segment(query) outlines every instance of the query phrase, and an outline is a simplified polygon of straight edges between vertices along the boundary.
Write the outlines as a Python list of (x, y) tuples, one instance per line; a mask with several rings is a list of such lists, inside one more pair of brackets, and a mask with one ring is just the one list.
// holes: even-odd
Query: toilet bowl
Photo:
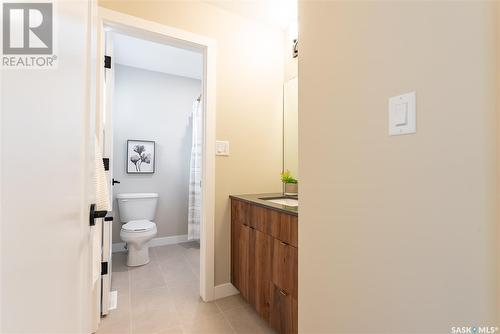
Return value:
[(122, 241), (126, 242), (128, 250), (127, 263), (128, 266), (138, 266), (146, 264), (150, 261), (149, 256), (149, 241), (155, 237), (157, 233), (156, 223), (146, 220), (133, 220), (121, 226), (120, 236)]
[(118, 204), (120, 220), (123, 224), (120, 233), (120, 237), (127, 245), (128, 252), (127, 257), (127, 266), (139, 266), (149, 263), (149, 241), (155, 237), (157, 233), (156, 225), (153, 221), (155, 216), (158, 199), (158, 194), (154, 193), (123, 193), (116, 196)]

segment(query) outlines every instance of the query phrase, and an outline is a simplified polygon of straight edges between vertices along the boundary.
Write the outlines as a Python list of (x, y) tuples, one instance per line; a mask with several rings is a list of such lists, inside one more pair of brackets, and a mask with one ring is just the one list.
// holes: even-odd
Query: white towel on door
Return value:
[[(95, 145), (94, 149), (95, 153), (95, 163), (94, 161), (95, 168), (94, 172), (95, 200), (96, 206), (95, 210), (100, 211), (111, 211), (108, 184), (101, 151), (98, 141), (95, 138)], [(93, 283), (95, 284), (99, 281), (101, 274), (102, 240), (101, 238), (102, 230), (102, 226), (100, 221), (96, 221), (96, 225), (91, 227), (92, 266), (92, 273)]]
[(95, 179), (96, 201), (96, 210), (100, 211), (102, 210), (111, 211), (110, 203), (110, 199), (107, 179), (102, 155), (100, 146), (96, 138), (95, 143)]

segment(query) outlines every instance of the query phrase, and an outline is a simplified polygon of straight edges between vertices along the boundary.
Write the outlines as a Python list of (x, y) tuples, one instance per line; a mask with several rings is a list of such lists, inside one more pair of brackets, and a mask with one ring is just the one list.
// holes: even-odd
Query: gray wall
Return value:
[[(189, 166), (191, 147), (191, 116), (192, 104), (201, 92), (201, 81), (187, 78), (159, 73), (126, 66), (116, 65), (113, 125), (114, 129), (114, 164), (113, 168), (114, 178), (122, 182), (114, 186), (114, 194), (128, 192), (157, 192), (160, 196), (156, 219), (158, 233), (157, 237), (161, 237), (187, 234)], [(135, 175), (126, 173), (126, 139), (152, 140), (156, 142), (156, 170), (154, 174)], [(117, 218), (113, 230), (113, 243), (121, 242), (119, 235), (121, 224)], [(115, 199), (114, 206), (115, 211), (119, 211)]]

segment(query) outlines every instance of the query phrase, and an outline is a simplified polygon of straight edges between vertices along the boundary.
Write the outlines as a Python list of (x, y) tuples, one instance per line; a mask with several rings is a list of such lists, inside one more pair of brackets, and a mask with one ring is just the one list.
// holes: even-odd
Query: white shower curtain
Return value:
[(192, 118), (192, 145), (190, 165), (189, 197), (188, 216), (188, 240), (200, 240), (201, 201), (202, 195), (201, 189), (202, 157), (202, 109), (200, 100), (193, 103)]

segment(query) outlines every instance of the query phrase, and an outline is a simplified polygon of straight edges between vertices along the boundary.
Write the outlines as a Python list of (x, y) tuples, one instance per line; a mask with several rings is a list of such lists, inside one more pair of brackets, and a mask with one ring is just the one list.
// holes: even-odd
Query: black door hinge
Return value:
[(111, 56), (106, 56), (105, 54), (104, 59), (104, 67), (108, 69), (111, 69)]
[(108, 274), (108, 262), (101, 262), (101, 275), (105, 275)]
[(103, 158), (103, 162), (105, 171), (109, 171), (109, 164), (110, 162), (109, 158)]

